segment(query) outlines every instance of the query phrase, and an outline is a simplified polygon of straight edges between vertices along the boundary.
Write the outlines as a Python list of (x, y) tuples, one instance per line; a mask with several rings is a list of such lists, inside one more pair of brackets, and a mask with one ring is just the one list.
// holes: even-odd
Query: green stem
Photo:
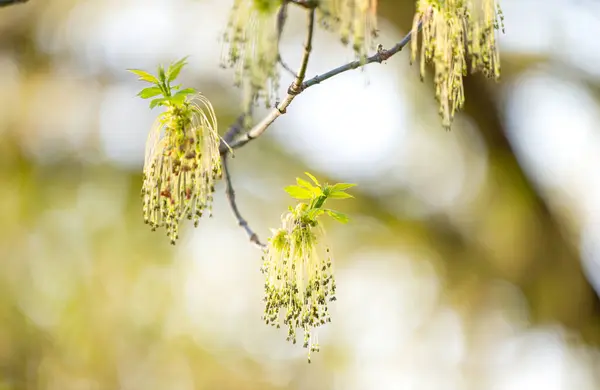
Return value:
[(314, 204), (312, 208), (316, 209), (321, 208), (327, 198), (327, 196), (325, 195), (320, 195), (319, 197), (315, 199)]

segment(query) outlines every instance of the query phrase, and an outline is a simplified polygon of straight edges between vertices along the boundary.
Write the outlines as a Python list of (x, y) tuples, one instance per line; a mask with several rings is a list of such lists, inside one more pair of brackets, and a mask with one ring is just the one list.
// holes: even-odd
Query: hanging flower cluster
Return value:
[(358, 56), (363, 57), (370, 50), (374, 49), (374, 38), (378, 36), (377, 23), (377, 0), (320, 0), (317, 9), (319, 16), (319, 20), (324, 29), (338, 33), (344, 45), (352, 44), (352, 48)]
[(224, 43), (221, 63), (222, 67), (233, 67), (235, 71), (235, 85), (243, 88), (244, 94), (243, 106), (245, 112), (249, 112), (251, 105), (258, 101), (264, 101), (268, 108), (273, 104), (279, 84), (279, 72), (277, 67), (279, 58), (278, 43), (277, 11), (282, 2), (281, 0), (235, 0), (230, 14), (226, 30), (223, 36)]
[(335, 301), (336, 286), (333, 274), (332, 261), (329, 248), (324, 245), (325, 233), (322, 224), (318, 219), (321, 215), (326, 214), (343, 223), (348, 221), (347, 215), (322, 207), (327, 199), (341, 199), (353, 197), (344, 191), (355, 184), (338, 183), (332, 186), (322, 185), (310, 174), (306, 173), (315, 185), (298, 178), (298, 185), (287, 187), (286, 190), (293, 198), (310, 200), (308, 203), (300, 203), (282, 217), (282, 227), (274, 231), (265, 251), (261, 270), (265, 276), (265, 312), (263, 318), (267, 324), (279, 328), (281, 319), (287, 328), (287, 340), (296, 343), (298, 328), (303, 332), (303, 347), (309, 349), (308, 362), (312, 352), (319, 351), (319, 345), (314, 330), (331, 321), (327, 302)]
[[(425, 64), (430, 61), (434, 67), (434, 82), (436, 90), (436, 98), (440, 104), (439, 111), (444, 127), (449, 128), (456, 112), (464, 103), (463, 77), (467, 74), (468, 58), (472, 72), (481, 71), (486, 77), (498, 79), (500, 74), (500, 63), (495, 31), (501, 28), (504, 32), (502, 11), (495, 0), (417, 0), (417, 9), (413, 25), (413, 36), (417, 36), (418, 24), (422, 22), (422, 42), (420, 54), (420, 71), (422, 79), (425, 74)], [(412, 39), (412, 61), (415, 60), (418, 50), (417, 39)]]
[(212, 203), (215, 181), (221, 177), (221, 162), (219, 150), (220, 138), (217, 132), (217, 120), (211, 103), (203, 96), (192, 89), (180, 89), (180, 85), (170, 86), (185, 64), (185, 58), (172, 64), (166, 71), (160, 66), (157, 77), (140, 70), (130, 70), (143, 80), (154, 85), (144, 89), (138, 95), (144, 99), (153, 98), (149, 107), (163, 106), (167, 109), (159, 115), (147, 141), (143, 178), (142, 196), (144, 220), (154, 230), (163, 226), (173, 245), (178, 238), (179, 223), (185, 218), (193, 220), (196, 227), (205, 210), (212, 214)]

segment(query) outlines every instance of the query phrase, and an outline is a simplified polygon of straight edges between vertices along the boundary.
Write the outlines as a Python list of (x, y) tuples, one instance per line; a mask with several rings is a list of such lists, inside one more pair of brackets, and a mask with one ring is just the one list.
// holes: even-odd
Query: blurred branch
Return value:
[(287, 0), (289, 1), (286, 1), (304, 8), (311, 9), (315, 9), (317, 5), (317, 2), (313, 0)]
[(287, 12), (287, 8), (290, 0), (283, 0), (281, 5), (278, 11), (277, 18), (277, 41), (278, 61), (283, 68), (285, 70), (293, 76), (291, 77), (295, 77), (295, 73), (287, 64), (282, 58), (280, 52), (279, 47), (280, 41), (287, 18), (288, 13)]
[(244, 124), (246, 117), (252, 115), (252, 111), (248, 111), (250, 112), (241, 114), (233, 125), (231, 125), (223, 137), (220, 143), (219, 150), (221, 156), (228, 154), (231, 150), (230, 145), (233, 140), (241, 134), (244, 129)]
[(2, 7), (16, 4), (23, 3), (27, 2), (29, 0), (0, 0), (0, 7)]

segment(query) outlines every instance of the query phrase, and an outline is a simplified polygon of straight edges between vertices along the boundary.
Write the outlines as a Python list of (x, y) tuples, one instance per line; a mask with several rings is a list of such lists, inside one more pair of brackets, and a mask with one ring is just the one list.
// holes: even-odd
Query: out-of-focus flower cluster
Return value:
[(326, 29), (338, 33), (344, 45), (352, 44), (353, 49), (357, 55), (364, 56), (369, 49), (374, 49), (374, 43), (373, 38), (377, 37), (378, 33), (377, 26), (377, 0), (320, 0), (317, 9), (321, 26)]
[(195, 227), (206, 209), (211, 213), (215, 181), (222, 176), (219, 149), (220, 139), (218, 135), (216, 117), (211, 104), (204, 96), (197, 94), (178, 105), (171, 105), (159, 117), (147, 141), (142, 192), (144, 220), (154, 229), (164, 226), (173, 245), (178, 237), (178, 226), (183, 218), (194, 219)]
[(221, 62), (223, 67), (233, 67), (235, 71), (235, 84), (243, 88), (244, 94), (243, 104), (245, 112), (249, 112), (251, 105), (260, 100), (264, 101), (267, 106), (272, 105), (279, 85), (279, 77), (278, 62), (279, 56), (278, 45), (277, 12), (282, 0), (235, 0), (229, 18), (226, 30), (223, 36), (224, 44)]
[(332, 269), (332, 263), (329, 248), (323, 247), (320, 241), (325, 238), (322, 226), (319, 222), (310, 223), (301, 217), (309, 206), (302, 202), (294, 210), (282, 216), (283, 227), (273, 232), (265, 253), (261, 270), (266, 275), (265, 290), (265, 308), (264, 319), (266, 324), (280, 327), (280, 315), (283, 311), (283, 324), (288, 326), (287, 340), (296, 343), (296, 333), (298, 328), (304, 331), (303, 346), (310, 349), (308, 357), (310, 362), (310, 353), (320, 349), (313, 330), (331, 321), (327, 303), (335, 300), (336, 287)]
[[(235, 85), (242, 87), (244, 96), (243, 101), (243, 108), (246, 113), (255, 102), (264, 101), (267, 107), (272, 106), (276, 98), (280, 74), (278, 67), (280, 62), (279, 41), (287, 16), (288, 1), (282, 0), (234, 0), (234, 2), (223, 37), (224, 42), (221, 63), (223, 67), (231, 67), (235, 69)], [(357, 55), (364, 56), (369, 49), (374, 49), (373, 37), (377, 36), (377, 0), (321, 0), (303, 2), (304, 8), (315, 8), (321, 25), (325, 29), (338, 33), (344, 46), (351, 43)]]
[[(467, 75), (467, 62), (470, 58), (472, 72), (480, 71), (487, 77), (497, 79), (500, 74), (500, 63), (495, 31), (503, 26), (503, 15), (496, 0), (418, 0), (412, 33), (416, 36), (419, 22), (422, 22), (422, 42), (420, 54), (420, 75), (424, 78), (426, 61), (434, 64), (434, 82), (436, 90), (436, 98), (440, 104), (439, 111), (445, 127), (449, 128), (456, 111), (461, 108), (464, 103), (463, 76)], [(412, 60), (415, 60), (418, 50), (417, 39), (412, 39)]]

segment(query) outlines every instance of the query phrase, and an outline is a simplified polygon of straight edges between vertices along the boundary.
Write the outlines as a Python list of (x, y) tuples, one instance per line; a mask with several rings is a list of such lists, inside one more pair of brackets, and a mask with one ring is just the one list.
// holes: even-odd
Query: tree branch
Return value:
[[(377, 53), (371, 56), (361, 60), (356, 60), (331, 70), (322, 75), (318, 75), (306, 81), (303, 81), (306, 69), (301, 68), (296, 79), (288, 89), (288, 93), (284, 100), (279, 103), (267, 116), (246, 133), (229, 144), (232, 149), (237, 149), (263, 134), (270, 125), (280, 116), (284, 114), (294, 98), (308, 88), (349, 70), (356, 69), (372, 63), (381, 63), (401, 51), (410, 41), (412, 37), (412, 30), (404, 38), (391, 48), (386, 50), (379, 46)], [(307, 39), (305, 54), (306, 61), (308, 62), (307, 53), (310, 53), (312, 38), (312, 29)], [(314, 9), (311, 10), (312, 20), (314, 24)], [(421, 30), (422, 24), (419, 23), (417, 32)]]
[(0, 7), (2, 7), (16, 4), (21, 3), (27, 2), (29, 0), (0, 0)]

